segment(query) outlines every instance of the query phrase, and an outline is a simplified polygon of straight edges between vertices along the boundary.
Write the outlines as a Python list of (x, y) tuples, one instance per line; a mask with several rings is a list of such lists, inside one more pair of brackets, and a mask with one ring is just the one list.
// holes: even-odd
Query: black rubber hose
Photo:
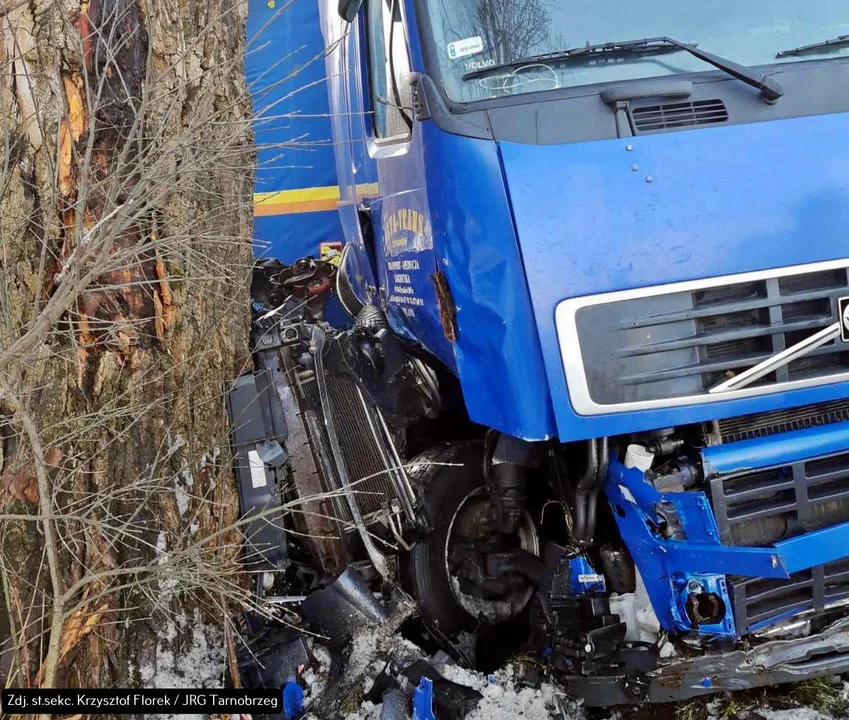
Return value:
[(573, 516), (573, 536), (574, 540), (579, 542), (583, 540), (586, 531), (587, 519), (587, 513), (588, 497), (586, 493), (582, 491), (577, 491), (574, 499)]
[[(577, 541), (591, 541), (596, 533), (598, 501), (601, 487), (606, 478), (609, 466), (609, 439), (605, 437), (598, 440), (590, 441), (592, 450), (588, 449), (589, 454), (587, 468), (579, 483), (576, 491), (574, 517), (574, 536)], [(589, 471), (593, 469), (592, 478), (588, 481)]]
[(582, 539), (589, 542), (594, 538), (597, 521), (597, 517), (598, 499), (600, 488), (596, 487), (591, 490), (587, 499), (587, 516), (585, 536)]
[(592, 439), (587, 441), (587, 449), (588, 455), (586, 468), (584, 473), (577, 485), (577, 490), (586, 492), (590, 490), (596, 483), (598, 476), (599, 453), (597, 441)]
[(592, 439), (587, 441), (587, 462), (585, 471), (576, 486), (573, 513), (573, 536), (576, 541), (582, 541), (586, 536), (588, 528), (588, 512), (589, 496), (598, 478), (599, 462), (598, 444), (596, 440)]
[(607, 437), (600, 440), (599, 461), (597, 479), (588, 499), (586, 530), (586, 534), (583, 539), (588, 540), (592, 540), (595, 535), (597, 523), (597, 517), (598, 499), (602, 486), (605, 482), (609, 466), (609, 442)]

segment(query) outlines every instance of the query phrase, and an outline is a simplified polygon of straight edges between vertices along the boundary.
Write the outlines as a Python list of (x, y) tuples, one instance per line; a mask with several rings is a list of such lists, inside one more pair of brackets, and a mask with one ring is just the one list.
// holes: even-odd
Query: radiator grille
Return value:
[(849, 597), (849, 558), (838, 561), (793, 574), (789, 580), (731, 578), (729, 584), (738, 632), (743, 633), (756, 631), (782, 618), (807, 610), (823, 611), (827, 606)]
[[(590, 397), (601, 405), (703, 395), (713, 386), (800, 341), (835, 322), (838, 298), (849, 294), (847, 268), (830, 270), (644, 297), (579, 307), (575, 319)], [(849, 345), (835, 340), (752, 384), (766, 386), (792, 381), (814, 380), (849, 372)]]
[[(712, 504), (723, 543), (738, 546), (767, 546), (780, 540), (849, 521), (849, 453), (842, 453), (784, 466), (712, 478), (709, 482)], [(821, 609), (827, 604), (849, 596), (849, 558), (795, 574), (788, 580), (753, 578), (729, 578), (737, 627), (739, 633), (803, 609)]]
[(630, 108), (635, 131), (642, 133), (656, 132), (662, 130), (726, 122), (729, 116), (723, 101), (719, 99), (680, 102)]

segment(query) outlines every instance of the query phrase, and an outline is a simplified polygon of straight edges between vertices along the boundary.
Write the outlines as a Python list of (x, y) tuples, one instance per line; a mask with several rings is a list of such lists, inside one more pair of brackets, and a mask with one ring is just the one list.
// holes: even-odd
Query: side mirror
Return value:
[(347, 22), (352, 22), (356, 17), (362, 5), (363, 0), (339, 0), (338, 7), (338, 14)]

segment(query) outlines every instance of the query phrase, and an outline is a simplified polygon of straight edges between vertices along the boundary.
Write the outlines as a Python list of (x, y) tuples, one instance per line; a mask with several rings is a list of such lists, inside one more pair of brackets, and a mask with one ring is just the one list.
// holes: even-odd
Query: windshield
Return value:
[(533, 56), (591, 44), (664, 36), (668, 36), (747, 66), (849, 56), (849, 47), (833, 48), (776, 59), (777, 52), (849, 34), (849, 1), (840, 0), (642, 0), (425, 0), (425, 13), (428, 17), (441, 83), (452, 100), (466, 102), (529, 92), (597, 83), (712, 70), (711, 66), (685, 52), (662, 52), (643, 54), (612, 53), (601, 56), (573, 58), (566, 62), (538, 61), (463, 79), (467, 73)]

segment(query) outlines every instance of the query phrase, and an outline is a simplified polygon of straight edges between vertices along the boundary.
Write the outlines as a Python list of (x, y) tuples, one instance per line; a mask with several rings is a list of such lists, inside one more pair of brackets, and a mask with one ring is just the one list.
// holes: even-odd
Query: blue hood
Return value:
[(609, 292), (845, 258), (849, 256), (849, 114), (833, 115), (660, 134), (633, 138), (557, 146), (534, 146), (501, 142), (501, 154), (559, 430), (563, 440), (648, 429), (849, 396), (849, 382), (706, 405), (581, 417), (575, 412), (569, 399), (555, 324), (555, 308), (564, 299)]

